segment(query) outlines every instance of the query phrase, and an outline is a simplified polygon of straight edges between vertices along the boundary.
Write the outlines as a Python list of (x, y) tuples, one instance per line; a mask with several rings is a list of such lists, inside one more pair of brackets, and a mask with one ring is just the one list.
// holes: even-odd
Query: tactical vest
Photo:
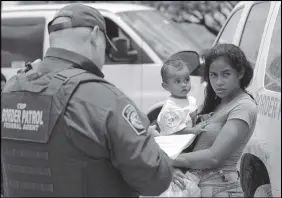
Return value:
[[(69, 100), (79, 84), (88, 82), (107, 83), (106, 81), (84, 70), (75, 68), (71, 68), (41, 75), (37, 72), (32, 72), (24, 74), (19, 74), (11, 87), (7, 93), (2, 93), (2, 104), (1, 108), (2, 114), (1, 128), (2, 132), (1, 138), (2, 148), (2, 167), (4, 174), (4, 196), (11, 197), (93, 197), (100, 196), (140, 196), (123, 179), (119, 172), (112, 165), (108, 152), (103, 148), (96, 144), (89, 138), (81, 133), (70, 130), (67, 126), (64, 120), (64, 114)], [(96, 159), (90, 158), (85, 151), (95, 152), (100, 156), (105, 156), (104, 158)], [(32, 81), (28, 80), (30, 77)]]

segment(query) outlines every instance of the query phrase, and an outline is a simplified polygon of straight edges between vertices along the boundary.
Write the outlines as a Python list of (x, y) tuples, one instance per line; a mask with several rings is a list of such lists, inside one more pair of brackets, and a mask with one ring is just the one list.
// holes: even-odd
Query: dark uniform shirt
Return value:
[[(154, 140), (153, 136), (146, 131), (149, 125), (149, 121), (147, 117), (137, 109), (132, 101), (113, 85), (105, 83), (88, 82), (79, 86), (71, 98), (67, 107), (64, 118), (68, 126), (75, 132), (83, 134), (92, 140), (94, 144), (98, 145), (102, 153), (95, 150), (90, 150), (81, 145), (78, 140), (73, 140), (75, 145), (90, 157), (96, 159), (109, 159), (114, 167), (119, 171), (125, 181), (134, 189), (144, 195), (160, 193), (166, 190), (170, 183), (172, 178), (172, 168), (170, 160), (166, 154), (161, 150)], [(70, 63), (75, 67), (79, 67), (89, 71), (98, 76), (103, 78), (103, 74), (93, 63), (85, 57), (76, 53), (62, 49), (56, 48), (50, 48), (47, 52), (42, 65), (38, 70), (42, 72), (58, 68), (69, 67)]]

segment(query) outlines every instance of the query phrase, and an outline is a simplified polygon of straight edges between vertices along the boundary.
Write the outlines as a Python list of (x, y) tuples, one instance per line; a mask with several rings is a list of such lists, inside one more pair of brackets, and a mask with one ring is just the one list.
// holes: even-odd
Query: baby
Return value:
[(166, 90), (171, 94), (164, 104), (162, 109), (157, 119), (158, 124), (160, 129), (160, 134), (154, 133), (155, 136), (160, 135), (183, 134), (193, 134), (197, 135), (206, 130), (198, 127), (192, 127), (195, 125), (197, 116), (196, 111), (197, 110), (196, 99), (193, 97), (188, 95), (191, 89), (190, 72), (187, 63), (179, 59), (175, 60), (169, 60), (165, 62), (161, 70), (162, 81), (162, 87)]
[[(201, 121), (206, 118), (202, 116), (197, 118), (197, 110), (196, 99), (193, 97), (188, 95), (190, 91), (191, 87), (190, 74), (189, 68), (187, 63), (180, 59), (174, 60), (169, 60), (165, 62), (161, 70), (162, 81), (162, 87), (166, 90), (171, 94), (164, 104), (162, 109), (157, 119), (158, 124), (160, 129), (160, 132), (157, 131), (155, 126), (150, 126), (149, 128), (151, 132), (154, 136), (177, 134), (193, 134), (197, 135), (202, 132), (206, 131), (201, 125), (195, 126), (197, 122)], [(167, 190), (160, 195), (160, 197), (171, 197), (175, 196), (180, 197), (200, 197), (200, 190), (197, 185), (199, 181), (197, 177), (192, 174), (188, 172), (183, 179), (183, 182), (186, 188), (182, 189), (173, 182), (172, 182)]]

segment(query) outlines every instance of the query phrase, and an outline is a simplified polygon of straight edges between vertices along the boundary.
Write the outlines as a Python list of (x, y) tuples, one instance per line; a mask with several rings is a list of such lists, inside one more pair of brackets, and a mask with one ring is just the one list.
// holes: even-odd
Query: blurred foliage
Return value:
[[(221, 28), (225, 22), (229, 14), (234, 7), (239, 1), (118, 1), (121, 2), (134, 3), (146, 5), (154, 7), (162, 12), (168, 17), (179, 23), (192, 23), (204, 26), (206, 29), (214, 35), (217, 35)], [(50, 4), (57, 3), (70, 3), (79, 2), (83, 3), (98, 2), (118, 2), (116, 1), (19, 1), (20, 4), (39, 4), (46, 3)]]
[(165, 15), (171, 18), (175, 21), (181, 23), (193, 23), (198, 24), (203, 26), (214, 35), (217, 35), (221, 28), (224, 24), (229, 14), (235, 6), (239, 1), (158, 1), (154, 2), (152, 1), (147, 1), (148, 5), (152, 6), (165, 13)]

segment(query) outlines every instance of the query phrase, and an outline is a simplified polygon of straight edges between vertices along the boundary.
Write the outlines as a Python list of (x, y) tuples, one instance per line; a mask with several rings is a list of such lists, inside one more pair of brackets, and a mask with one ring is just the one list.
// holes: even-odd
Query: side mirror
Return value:
[(109, 55), (112, 61), (117, 62), (134, 62), (137, 60), (138, 56), (137, 57), (138, 53), (136, 50), (130, 50), (130, 44), (128, 39), (119, 37), (117, 37), (112, 39), (112, 43), (114, 44), (117, 49), (117, 51), (116, 51), (113, 49), (110, 50), (110, 54)]
[(194, 51), (181, 51), (172, 55), (168, 60), (173, 60), (180, 59), (187, 63), (189, 67), (190, 75), (194, 76), (198, 76), (202, 77), (203, 75), (203, 68), (200, 63), (200, 58), (198, 53)]

